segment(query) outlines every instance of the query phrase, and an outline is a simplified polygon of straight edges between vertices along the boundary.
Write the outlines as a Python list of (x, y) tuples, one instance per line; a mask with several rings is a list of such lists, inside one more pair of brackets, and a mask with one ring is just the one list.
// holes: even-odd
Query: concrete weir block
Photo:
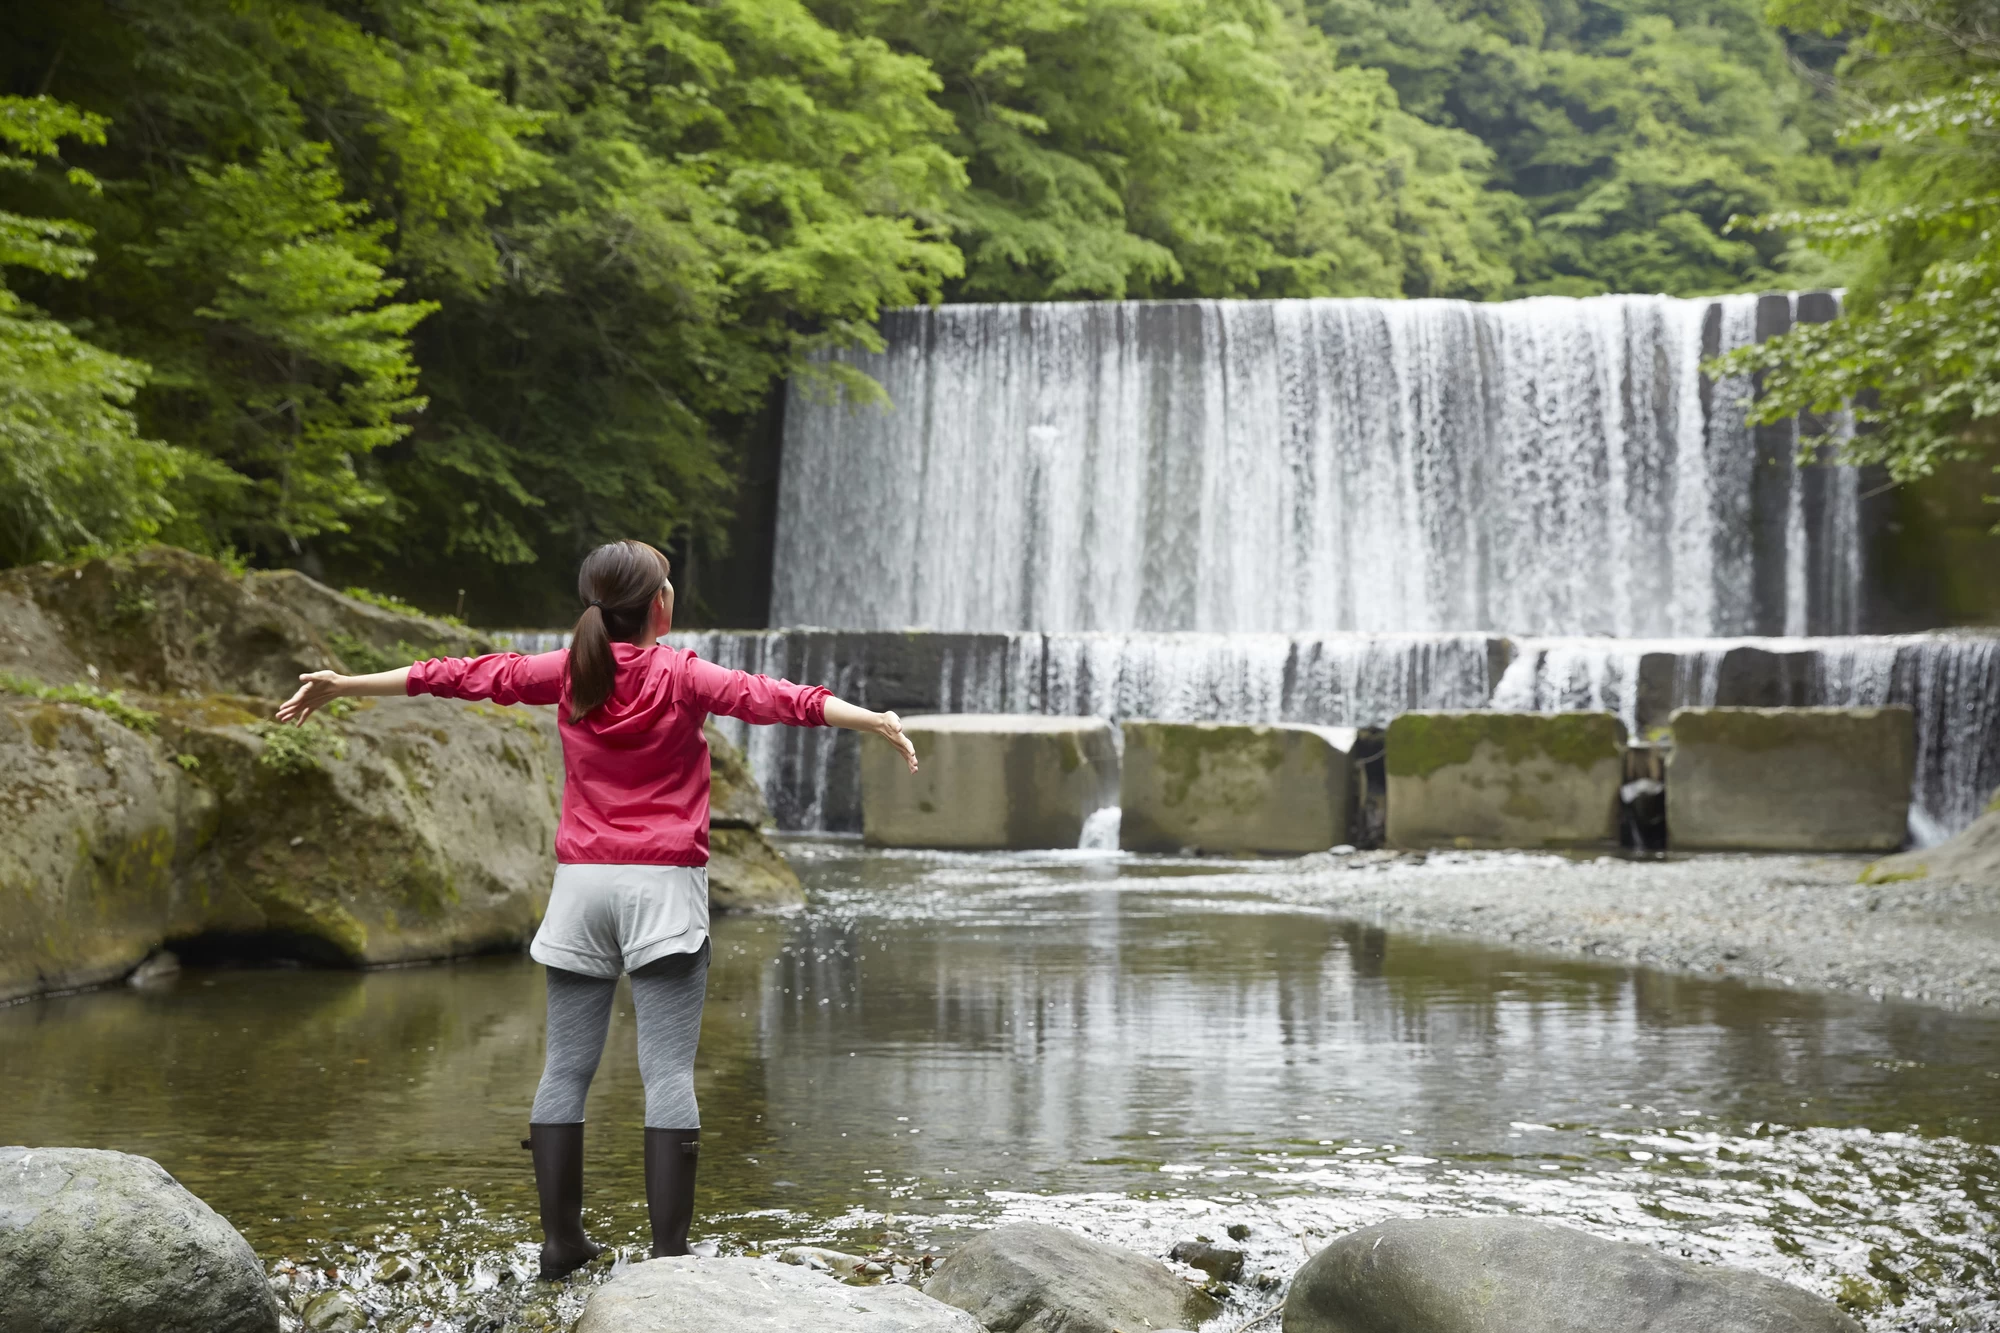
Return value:
[(1387, 840), (1391, 846), (1410, 848), (1592, 848), (1616, 846), (1625, 735), (1624, 723), (1607, 712), (1535, 713), (1468, 711), (1406, 713), (1395, 718), (1386, 730)]
[(1353, 730), (1287, 725), (1247, 725), (1129, 720), (1121, 724), (1124, 742), (1120, 790), (1120, 846), (1128, 850), (1304, 854), (1347, 842)]
[(1673, 746), (1666, 763), (1667, 840), (1673, 850), (1894, 851), (1905, 840), (1915, 761), (1915, 728), (1910, 708), (1890, 707), (1728, 708), (1681, 708), (1671, 715)]
[(962, 849), (1039, 849), (1076, 847), (1088, 815), (1117, 801), (1118, 761), (1113, 729), (1104, 719), (1003, 714), (942, 714), (902, 719), (920, 760), (920, 772), (912, 776), (892, 747), (874, 742), (862, 745), (863, 837), (873, 845)]

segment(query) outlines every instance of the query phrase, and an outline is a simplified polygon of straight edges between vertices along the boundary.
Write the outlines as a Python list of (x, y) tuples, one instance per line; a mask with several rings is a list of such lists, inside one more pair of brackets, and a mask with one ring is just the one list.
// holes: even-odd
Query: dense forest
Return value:
[(0, 60), (0, 562), (15, 563), (154, 540), (375, 586), (493, 622), (563, 618), (574, 556), (608, 535), (648, 536), (683, 559), (726, 560), (739, 472), (781, 380), (831, 345), (870, 344), (882, 308), (938, 300), (1334, 295), (1508, 297), (1622, 291), (1701, 293), (1841, 280), (1856, 287), (1855, 315), (1760, 352), (1777, 404), (1923, 404), (1923, 426), (1877, 433), (1865, 445), (1909, 474), (1967, 450), (1995, 410), (1990, 166), (1996, 46), (1979, 12), (1924, 4), (1732, 0), (50, 0), (13, 0)]

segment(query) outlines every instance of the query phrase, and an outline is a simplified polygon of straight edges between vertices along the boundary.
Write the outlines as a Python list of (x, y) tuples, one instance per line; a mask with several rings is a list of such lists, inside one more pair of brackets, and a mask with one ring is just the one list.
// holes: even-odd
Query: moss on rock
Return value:
[(1543, 714), (1490, 711), (1404, 713), (1393, 719), (1386, 731), (1386, 771), (1391, 777), (1424, 778), (1446, 767), (1468, 764), (1481, 744), (1491, 745), (1505, 764), (1517, 765), (1537, 757), (1584, 770), (1617, 756), (1625, 741), (1623, 723), (1608, 713), (1576, 712)]

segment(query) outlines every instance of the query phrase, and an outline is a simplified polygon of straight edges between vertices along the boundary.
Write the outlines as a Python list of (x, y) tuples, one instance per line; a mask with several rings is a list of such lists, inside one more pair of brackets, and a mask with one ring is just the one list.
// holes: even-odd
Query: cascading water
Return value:
[[(1543, 299), (1490, 305), (1352, 300), (957, 306), (889, 314), (884, 353), (846, 356), (885, 388), (889, 404), (854, 406), (795, 383), (788, 397), (772, 622), (842, 628), (676, 636), (714, 661), (827, 686), (858, 702), (913, 711), (974, 711), (1374, 725), (1412, 708), (1610, 708), (1636, 732), (1683, 704), (1910, 704), (1919, 725), (1913, 833), (1926, 842), (1965, 826), (2000, 779), (2000, 640), (1970, 636), (1848, 637), (1862, 624), (1860, 486), (1852, 468), (1795, 465), (1800, 423), (1747, 426), (1748, 381), (1703, 381), (1700, 359), (1835, 312), (1832, 296)], [(783, 827), (849, 829), (860, 826), (853, 738), (724, 724), (746, 748)], [(1837, 436), (1849, 426), (1837, 419), (1806, 427)]]
[(1793, 438), (1745, 428), (1739, 406), (1749, 386), (1700, 380), (1703, 353), (1751, 342), (1786, 298), (1729, 297), (1716, 301), (1610, 296), (1479, 305), (1445, 301), (1308, 300), (957, 306), (895, 312), (884, 319), (885, 352), (846, 357), (885, 388), (888, 406), (855, 405), (796, 384), (788, 398), (772, 623), (889, 629), (1293, 632), (1466, 630), (1654, 636), (1853, 631), (1859, 594), (1858, 492), (1850, 469), (1792, 467)]

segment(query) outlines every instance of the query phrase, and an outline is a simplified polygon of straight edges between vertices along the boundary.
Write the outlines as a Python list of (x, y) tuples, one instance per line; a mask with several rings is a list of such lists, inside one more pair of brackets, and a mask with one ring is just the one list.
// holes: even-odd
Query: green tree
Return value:
[(1782, 234), (1743, 236), (1726, 230), (1733, 214), (1834, 203), (1843, 195), (1843, 172), (1830, 157), (1831, 112), (1749, 0), (1314, 0), (1311, 14), (1340, 44), (1343, 60), (1385, 70), (1403, 105), (1429, 122), (1474, 134), (1494, 154), (1493, 184), (1519, 198), (1533, 225), (1515, 252), (1516, 294), (1657, 291), (1686, 294), (1799, 283), (1815, 276)]
[(1772, 11), (1780, 22), (1855, 33), (1852, 52), (1841, 68), (1843, 88), (1863, 111), (1845, 129), (1850, 140), (1878, 149), (1853, 208), (1813, 213), (1782, 213), (1744, 222), (1746, 230), (1801, 232), (1843, 262), (1853, 282), (1841, 317), (1735, 353), (1718, 365), (1722, 373), (1760, 372), (1761, 388), (1751, 419), (1772, 422), (1802, 410), (1829, 412), (1850, 409), (1861, 427), (1842, 449), (1847, 462), (1884, 464), (1895, 481), (1917, 481), (1947, 464), (1992, 457), (2000, 418), (2000, 114), (2000, 45), (1984, 7), (1930, 0), (1897, 0), (1887, 4), (1785, 4)]
[(821, 0), (819, 12), (925, 58), (943, 82), (938, 100), (954, 117), (947, 146), (967, 163), (969, 187), (950, 202), (948, 217), (968, 260), (954, 297), (1015, 300), (1174, 295), (1494, 295), (1508, 286), (1509, 210), (1482, 188), (1488, 156), (1474, 139), (1406, 116), (1380, 73), (1338, 67), (1332, 43), (1277, 0)]
[[(146, 365), (105, 351), (22, 301), (5, 283), (5, 266), (67, 281), (84, 277), (93, 259), (90, 228), (73, 220), (26, 216), (0, 209), (0, 562), (11, 564), (130, 544), (152, 538), (175, 514), (163, 493), (189, 462), (175, 450), (142, 436), (128, 406), (149, 373)], [(0, 141), (13, 151), (0, 151), (0, 171), (28, 175), (59, 155), (62, 139), (102, 144), (105, 120), (51, 99), (0, 96)], [(72, 188), (94, 192), (100, 186), (87, 172), (72, 167), (63, 175)]]

